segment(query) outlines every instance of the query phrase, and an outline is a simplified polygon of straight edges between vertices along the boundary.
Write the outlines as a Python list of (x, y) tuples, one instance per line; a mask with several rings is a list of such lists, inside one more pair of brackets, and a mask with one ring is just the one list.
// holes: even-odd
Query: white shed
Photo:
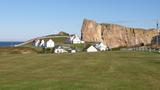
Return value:
[(56, 54), (61, 53), (67, 53), (66, 49), (65, 51), (61, 46), (57, 46), (59, 47), (55, 48), (54, 53), (58, 53)]
[(76, 50), (71, 50), (71, 53), (76, 53)]
[(55, 45), (54, 41), (51, 39), (49, 39), (46, 43), (46, 47), (49, 48), (53, 48)]
[(97, 52), (98, 51), (94, 46), (90, 46), (87, 50), (87, 52)]
[(95, 47), (101, 51), (106, 51), (107, 50), (107, 46), (101, 42), (101, 43), (95, 45)]

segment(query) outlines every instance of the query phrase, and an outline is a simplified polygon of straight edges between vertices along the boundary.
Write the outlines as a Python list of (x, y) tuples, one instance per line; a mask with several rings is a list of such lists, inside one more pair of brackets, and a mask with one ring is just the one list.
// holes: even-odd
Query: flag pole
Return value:
[(159, 22), (157, 18), (157, 34), (158, 32), (157, 37), (157, 49), (159, 45), (159, 34), (160, 36), (159, 27)]

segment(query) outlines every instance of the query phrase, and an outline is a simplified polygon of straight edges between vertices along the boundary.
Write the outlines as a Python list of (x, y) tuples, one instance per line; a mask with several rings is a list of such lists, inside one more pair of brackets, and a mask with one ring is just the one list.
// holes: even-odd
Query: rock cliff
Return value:
[(82, 40), (84, 40), (86, 42), (101, 42), (105, 43), (108, 47), (112, 48), (123, 47), (130, 47), (138, 45), (146, 45), (151, 44), (151, 42), (154, 36), (158, 35), (158, 34), (156, 29), (148, 29), (150, 30), (135, 28), (131, 28), (118, 25), (114, 24), (106, 24), (100, 23), (102, 24), (97, 23), (94, 21), (85, 19), (82, 26), (81, 32)]

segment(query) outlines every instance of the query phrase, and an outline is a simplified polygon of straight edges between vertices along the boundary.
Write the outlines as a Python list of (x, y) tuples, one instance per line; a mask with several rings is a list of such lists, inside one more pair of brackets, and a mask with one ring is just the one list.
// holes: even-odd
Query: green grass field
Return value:
[(88, 53), (66, 54), (23, 54), (0, 54), (0, 90), (160, 90), (160, 54), (155, 53), (141, 52), (104, 52), (102, 53)]

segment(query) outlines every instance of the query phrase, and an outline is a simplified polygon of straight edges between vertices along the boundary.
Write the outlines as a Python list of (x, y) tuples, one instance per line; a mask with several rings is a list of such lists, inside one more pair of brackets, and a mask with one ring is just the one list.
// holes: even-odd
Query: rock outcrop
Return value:
[(83, 25), (81, 31), (82, 40), (84, 40), (86, 42), (101, 42), (105, 43), (108, 47), (112, 48), (123, 47), (130, 47), (138, 45), (146, 45), (151, 44), (151, 42), (154, 36), (158, 35), (157, 30), (155, 29), (148, 29), (150, 30), (135, 28), (131, 28), (118, 25), (114, 24), (102, 24), (104, 23), (99, 24), (94, 21), (85, 19), (83, 23)]

